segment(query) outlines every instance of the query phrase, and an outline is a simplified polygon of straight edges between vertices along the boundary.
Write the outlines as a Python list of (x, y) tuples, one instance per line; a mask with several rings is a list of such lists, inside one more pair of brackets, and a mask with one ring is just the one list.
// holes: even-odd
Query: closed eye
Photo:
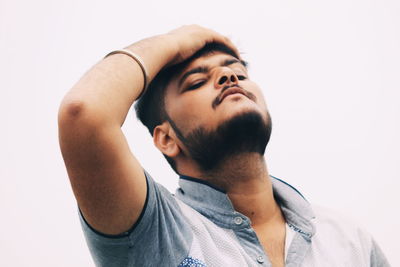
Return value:
[(243, 80), (247, 79), (247, 77), (243, 75), (237, 75), (237, 77), (239, 80)]
[(201, 81), (199, 82), (198, 82), (190, 86), (186, 89), (186, 91), (190, 90), (194, 90), (199, 88), (206, 83), (204, 82), (206, 81)]

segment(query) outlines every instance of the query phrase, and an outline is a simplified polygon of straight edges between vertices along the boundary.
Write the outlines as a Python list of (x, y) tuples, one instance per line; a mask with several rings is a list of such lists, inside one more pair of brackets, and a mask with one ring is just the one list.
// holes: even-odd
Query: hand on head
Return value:
[(175, 46), (175, 56), (173, 60), (168, 65), (173, 65), (182, 62), (190, 57), (206, 45), (210, 43), (219, 43), (225, 45), (234, 51), (239, 58), (239, 51), (229, 38), (218, 33), (213, 30), (197, 25), (186, 25), (188, 26), (183, 26), (171, 31), (167, 34), (173, 39), (173, 43)]

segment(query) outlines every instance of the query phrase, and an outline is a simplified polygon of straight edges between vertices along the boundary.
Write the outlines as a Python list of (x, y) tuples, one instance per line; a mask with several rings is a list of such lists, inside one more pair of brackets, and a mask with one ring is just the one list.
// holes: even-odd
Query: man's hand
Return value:
[(197, 25), (190, 25), (186, 26), (183, 26), (168, 33), (171, 39), (175, 41), (176, 46), (176, 50), (174, 59), (169, 64), (176, 64), (181, 62), (187, 59), (207, 44), (215, 42), (220, 43), (225, 45), (231, 49), (239, 56), (238, 50), (228, 38), (210, 29), (205, 28)]
[(195, 53), (209, 43), (217, 42), (225, 45), (231, 49), (239, 56), (238, 50), (228, 38), (210, 29), (195, 25), (189, 25), (180, 27), (165, 34), (159, 35), (144, 39), (125, 48), (136, 53), (142, 58), (145, 65), (148, 70), (148, 75), (151, 81), (163, 67), (177, 64), (191, 57)]

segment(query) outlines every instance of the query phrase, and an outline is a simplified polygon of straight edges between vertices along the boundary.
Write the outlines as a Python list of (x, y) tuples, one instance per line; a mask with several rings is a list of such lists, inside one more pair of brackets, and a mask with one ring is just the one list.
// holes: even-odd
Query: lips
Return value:
[(219, 99), (219, 103), (220, 103), (228, 96), (233, 94), (237, 94), (238, 93), (243, 95), (249, 98), (249, 97), (246, 92), (242, 88), (238, 87), (231, 87), (223, 92)]

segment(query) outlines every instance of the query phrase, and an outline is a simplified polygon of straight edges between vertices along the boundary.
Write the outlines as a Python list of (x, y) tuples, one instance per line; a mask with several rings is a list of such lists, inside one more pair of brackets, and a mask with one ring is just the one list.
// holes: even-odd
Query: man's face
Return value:
[[(265, 145), (263, 141), (264, 150), (269, 138), (271, 123), (265, 102), (260, 88), (248, 78), (247, 69), (241, 61), (230, 55), (220, 52), (213, 52), (196, 59), (191, 62), (179, 73), (174, 77), (166, 88), (165, 101), (165, 106), (168, 116), (173, 123), (178, 136), (196, 161), (196, 154), (206, 154), (199, 157), (208, 157), (212, 154), (218, 155), (219, 158), (227, 156), (226, 153), (236, 153), (241, 151), (230, 151), (221, 154), (221, 150), (231, 149), (232, 144), (221, 148), (220, 143), (231, 142), (238, 142), (247, 136), (251, 138), (267, 139)], [(255, 136), (240, 129), (244, 127), (254, 131), (261, 132), (261, 136)], [(219, 152), (210, 150), (211, 146), (218, 147)], [(232, 132), (240, 132), (241, 137), (233, 136)], [(260, 153), (263, 149), (255, 149)], [(204, 148), (208, 147), (203, 151), (198, 151)], [(227, 125), (230, 121), (234, 124)]]

